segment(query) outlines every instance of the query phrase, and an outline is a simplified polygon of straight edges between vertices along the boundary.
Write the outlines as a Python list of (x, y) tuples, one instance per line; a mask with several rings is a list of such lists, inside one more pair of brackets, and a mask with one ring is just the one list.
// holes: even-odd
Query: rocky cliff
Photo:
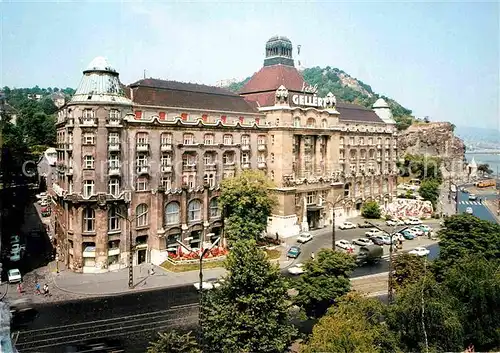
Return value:
[(398, 138), (398, 144), (401, 158), (405, 154), (422, 155), (435, 157), (439, 157), (442, 161), (441, 170), (445, 179), (451, 176), (455, 178), (465, 176), (465, 146), (463, 141), (454, 135), (454, 125), (448, 122), (432, 122), (430, 123), (420, 123), (411, 125), (408, 129), (399, 133)]

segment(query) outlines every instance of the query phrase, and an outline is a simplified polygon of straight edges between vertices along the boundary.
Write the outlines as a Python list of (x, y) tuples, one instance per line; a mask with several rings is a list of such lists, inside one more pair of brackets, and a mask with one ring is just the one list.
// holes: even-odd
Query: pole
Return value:
[(393, 233), (390, 234), (389, 262), (389, 266), (388, 285), (388, 303), (392, 305), (393, 299), (393, 268), (392, 270), (393, 264)]
[(332, 229), (332, 250), (335, 251), (336, 249), (335, 239), (336, 237), (336, 229), (335, 210), (334, 205), (332, 205), (333, 211)]
[(203, 282), (203, 257), (204, 253), (202, 253), (199, 260), (200, 260), (199, 265), (199, 289), (200, 293), (199, 312), (199, 317), (200, 339), (200, 345), (202, 349), (202, 353), (204, 350), (203, 341), (204, 337), (203, 324), (203, 286), (202, 288)]
[(129, 276), (128, 283), (129, 289), (133, 289), (134, 288), (133, 279), (133, 254), (132, 249), (133, 251), (132, 238), (132, 221), (128, 219), (127, 220), (129, 224), (129, 230), (128, 228), (129, 236)]

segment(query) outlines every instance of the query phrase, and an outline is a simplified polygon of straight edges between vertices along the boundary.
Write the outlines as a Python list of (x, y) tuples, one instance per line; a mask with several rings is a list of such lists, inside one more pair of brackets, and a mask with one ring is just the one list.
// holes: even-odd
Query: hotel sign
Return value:
[(301, 106), (307, 106), (312, 107), (325, 108), (329, 105), (330, 101), (329, 97), (322, 98), (315, 95), (296, 94), (292, 96), (292, 100), (293, 104)]

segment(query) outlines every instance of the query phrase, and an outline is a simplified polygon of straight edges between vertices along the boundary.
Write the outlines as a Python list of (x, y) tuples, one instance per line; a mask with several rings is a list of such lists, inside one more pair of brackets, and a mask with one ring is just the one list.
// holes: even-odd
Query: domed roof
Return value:
[(274, 36), (270, 38), (267, 42), (268, 43), (276, 41), (284, 41), (289, 42), (291, 43), (290, 39), (284, 36), (280, 36), (276, 35), (278, 36)]
[(374, 109), (379, 108), (390, 108), (388, 104), (384, 99), (380, 98), (373, 104), (373, 107)]
[(98, 56), (91, 61), (86, 70), (87, 71), (105, 71), (116, 72), (116, 70), (108, 63), (107, 59), (101, 56)]

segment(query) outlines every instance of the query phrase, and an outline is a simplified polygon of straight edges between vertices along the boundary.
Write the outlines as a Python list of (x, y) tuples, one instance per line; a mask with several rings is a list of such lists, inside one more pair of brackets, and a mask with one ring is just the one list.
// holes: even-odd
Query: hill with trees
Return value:
[[(325, 68), (317, 67), (307, 68), (302, 71), (303, 79), (310, 85), (318, 85), (318, 96), (325, 96), (328, 92), (332, 92), (339, 101), (357, 104), (371, 108), (373, 104), (377, 99), (382, 98), (387, 101), (391, 108), (399, 130), (403, 130), (410, 126), (415, 119), (412, 115), (412, 111), (404, 107), (393, 99), (383, 95), (376, 93), (372, 90), (371, 86), (351, 76), (340, 69), (328, 66)], [(233, 83), (226, 88), (234, 92), (238, 92), (252, 77), (249, 77), (242, 81)]]

